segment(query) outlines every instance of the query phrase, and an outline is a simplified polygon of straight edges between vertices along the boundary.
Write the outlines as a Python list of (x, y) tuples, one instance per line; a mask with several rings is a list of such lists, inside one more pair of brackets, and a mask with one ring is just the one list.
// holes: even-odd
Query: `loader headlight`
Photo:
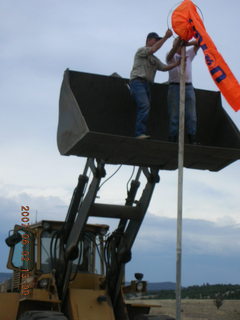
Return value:
[(38, 283), (38, 287), (42, 289), (46, 289), (48, 287), (49, 283), (49, 278), (45, 278), (41, 279)]
[(139, 292), (143, 291), (144, 285), (143, 287), (143, 282), (138, 282), (136, 286), (136, 290)]

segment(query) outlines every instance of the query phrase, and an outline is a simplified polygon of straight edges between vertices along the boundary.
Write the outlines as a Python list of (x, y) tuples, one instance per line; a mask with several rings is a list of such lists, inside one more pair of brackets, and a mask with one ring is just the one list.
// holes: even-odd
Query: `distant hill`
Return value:
[(0, 283), (5, 281), (6, 280), (11, 278), (12, 274), (13, 273), (1, 273), (0, 271)]
[(175, 290), (176, 286), (177, 285), (173, 282), (158, 282), (154, 283), (148, 282), (147, 287), (147, 291), (152, 291), (169, 290)]

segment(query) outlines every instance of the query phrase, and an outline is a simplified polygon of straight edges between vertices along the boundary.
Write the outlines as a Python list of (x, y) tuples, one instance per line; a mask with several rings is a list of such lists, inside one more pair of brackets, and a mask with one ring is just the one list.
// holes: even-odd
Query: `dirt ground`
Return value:
[[(223, 305), (218, 310), (211, 299), (205, 300), (183, 299), (182, 302), (182, 320), (240, 320), (240, 300), (224, 300)], [(172, 316), (174, 319), (176, 316), (176, 305), (175, 300), (135, 300), (134, 302), (147, 304), (154, 305), (154, 306), (151, 310), (150, 314), (157, 315), (166, 314)]]

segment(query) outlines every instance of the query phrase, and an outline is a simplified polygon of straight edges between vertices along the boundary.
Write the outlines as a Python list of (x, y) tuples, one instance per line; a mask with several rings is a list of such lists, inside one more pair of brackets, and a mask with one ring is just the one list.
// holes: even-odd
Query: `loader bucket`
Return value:
[[(139, 140), (134, 137), (135, 115), (135, 105), (130, 93), (127, 79), (111, 76), (106, 76), (66, 70), (64, 74), (60, 95), (58, 128), (57, 137), (58, 149), (62, 155), (71, 155), (101, 159), (110, 164), (121, 164), (154, 167), (164, 170), (173, 170), (177, 168), (178, 160), (178, 147), (177, 143), (168, 142), (167, 84), (152, 84), (152, 102), (149, 120), (149, 128), (151, 139), (147, 140)], [(189, 168), (218, 171), (240, 158), (240, 134), (238, 129), (222, 107), (221, 96), (219, 92), (196, 89), (198, 125), (197, 138), (200, 143), (199, 145), (189, 145), (186, 138), (184, 161), (184, 166)]]

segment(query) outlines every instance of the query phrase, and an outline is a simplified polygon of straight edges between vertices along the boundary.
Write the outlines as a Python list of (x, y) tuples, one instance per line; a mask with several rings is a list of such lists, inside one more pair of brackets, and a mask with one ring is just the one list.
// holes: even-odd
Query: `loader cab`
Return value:
[[(10, 247), (9, 257), (7, 267), (10, 269), (17, 271), (27, 270), (41, 274), (47, 274), (53, 272), (57, 267), (60, 262), (61, 250), (64, 250), (64, 245), (61, 241), (61, 233), (63, 222), (53, 221), (42, 221), (42, 222), (32, 225), (28, 228), (24, 228), (18, 225), (16, 225), (14, 229), (6, 240), (7, 245)], [(109, 227), (106, 225), (87, 225), (78, 244), (78, 249), (76, 253), (76, 257), (73, 261), (73, 273), (79, 272), (94, 273), (103, 275), (105, 271), (104, 262), (104, 237), (107, 232)]]
[(22, 227), (16, 224), (13, 231), (11, 231), (9, 236), (6, 240), (7, 245), (10, 247), (10, 251), (7, 266), (8, 268), (17, 271), (28, 270), (32, 270), (34, 265), (34, 233), (28, 229)]
[[(107, 225), (93, 225), (87, 224), (79, 241), (75, 256), (72, 262), (72, 272), (76, 273), (80, 272), (98, 274), (103, 275), (105, 271), (104, 262), (104, 237), (109, 228)], [(46, 220), (43, 224), (44, 227), (40, 235), (40, 269), (42, 273), (49, 273), (58, 268), (61, 263), (61, 255), (64, 250), (65, 245), (61, 238), (61, 234), (63, 223), (51, 225)]]

